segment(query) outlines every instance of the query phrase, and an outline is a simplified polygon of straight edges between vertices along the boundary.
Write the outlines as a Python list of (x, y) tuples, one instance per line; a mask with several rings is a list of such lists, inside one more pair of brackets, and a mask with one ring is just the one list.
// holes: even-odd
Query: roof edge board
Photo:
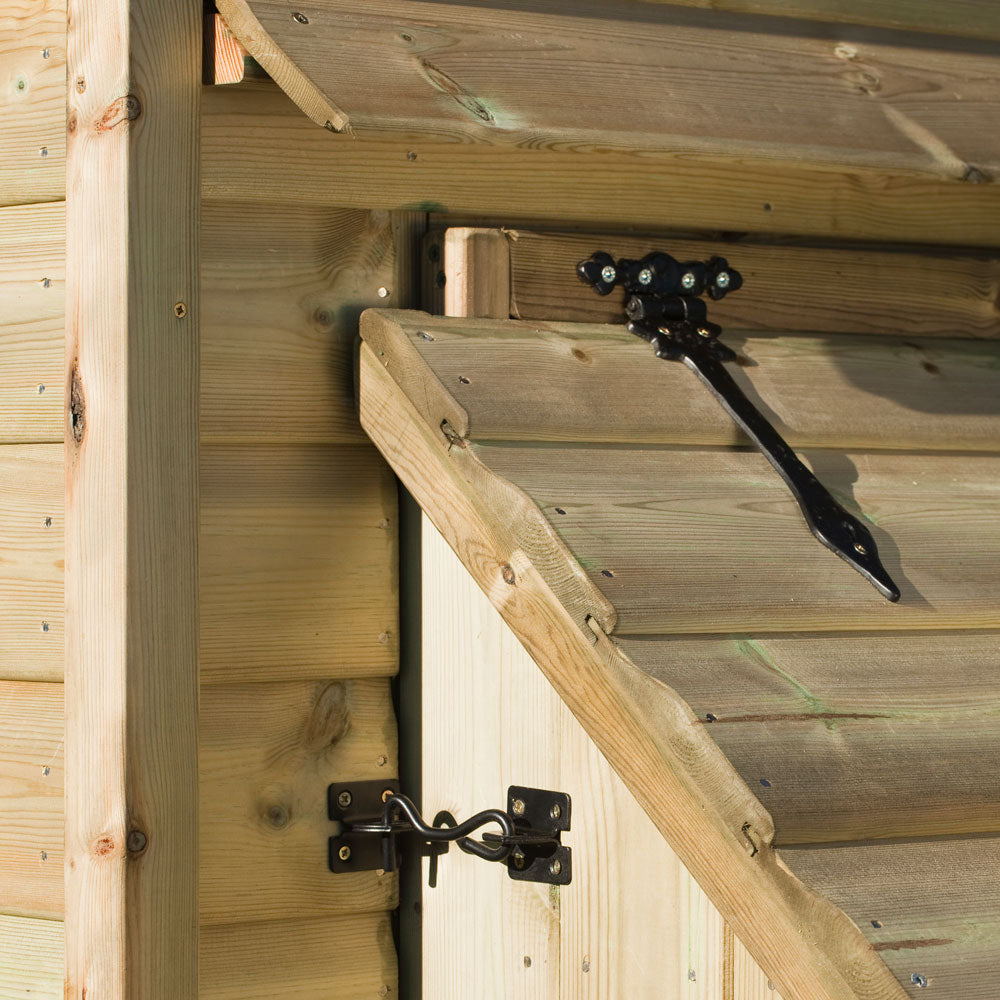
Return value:
[(434, 433), (367, 344), (361, 344), (359, 377), (361, 424), (511, 628), (715, 904), (789, 1000), (900, 1000), (907, 994), (849, 917), (797, 880), (769, 844), (774, 832), (771, 818), (693, 716), (689, 707), (675, 692), (644, 674), (603, 636), (575, 622), (509, 532), (491, 514), (450, 455), (450, 442)]
[(322, 92), (283, 51), (264, 28), (246, 0), (217, 0), (217, 7), (226, 25), (239, 42), (311, 120), (328, 130), (337, 133), (350, 131), (349, 115), (328, 100)]

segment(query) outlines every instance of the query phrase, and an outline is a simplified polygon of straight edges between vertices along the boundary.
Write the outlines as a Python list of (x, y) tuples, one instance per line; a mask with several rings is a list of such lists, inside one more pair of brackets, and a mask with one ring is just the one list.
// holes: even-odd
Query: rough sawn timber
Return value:
[[(906, 994), (854, 925), (840, 911), (807, 889), (781, 865), (771, 847), (772, 821), (676, 693), (643, 673), (588, 624), (571, 617), (509, 531), (467, 481), (449, 453), (463, 450), (425, 423), (367, 343), (360, 356), (361, 423), (594, 740), (760, 964), (774, 972), (783, 996), (816, 1000), (897, 1000)], [(379, 319), (363, 317), (363, 332)]]

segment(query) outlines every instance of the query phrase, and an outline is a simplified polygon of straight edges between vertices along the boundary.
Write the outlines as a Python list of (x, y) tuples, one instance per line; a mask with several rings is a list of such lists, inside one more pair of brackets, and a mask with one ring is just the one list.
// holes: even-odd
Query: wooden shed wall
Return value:
[[(396, 734), (389, 684), (398, 664), (395, 481), (356, 424), (351, 355), (358, 313), (370, 304), (405, 303), (407, 263), (397, 254), (424, 216), (258, 200), (253, 206), (216, 193), (202, 205), (201, 495), (200, 992), (205, 998), (273, 997), (280, 988), (301, 997), (367, 997), (395, 988), (395, 957), (389, 918), (398, 891), (392, 876), (333, 880), (326, 870), (324, 785), (335, 778), (396, 774)], [(58, 0), (13, 0), (0, 15), (0, 63), (5, 69), (0, 111), (0, 429), (0, 681), (0, 996), (63, 996), (63, 558), (62, 554), (65, 216), (65, 3)]]

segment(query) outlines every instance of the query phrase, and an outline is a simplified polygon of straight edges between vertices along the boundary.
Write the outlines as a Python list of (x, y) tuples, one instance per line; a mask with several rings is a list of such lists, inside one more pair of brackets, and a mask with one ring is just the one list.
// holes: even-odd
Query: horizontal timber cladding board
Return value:
[(25, 916), (60, 917), (63, 909), (63, 739), (64, 727), (63, 688), (62, 684), (0, 681), (0, 911)]
[(396, 491), (393, 476), (369, 445), (319, 446), (228, 445), (202, 447), (200, 489), (201, 677), (205, 682), (390, 674), (396, 671), (397, 623)]
[[(332, 134), (314, 125), (273, 85), (244, 84), (206, 89), (202, 102), (202, 191), (206, 200), (336, 205), (502, 216), (511, 223), (527, 218), (623, 227), (661, 225), (692, 228), (988, 247), (996, 246), (1000, 212), (1000, 185), (947, 179), (921, 172), (868, 170), (862, 168), (826, 169), (764, 160), (566, 147), (542, 149), (449, 142), (356, 141), (352, 136)], [(612, 198), (602, 180), (614, 177)]]
[[(201, 700), (200, 737), (200, 904), (203, 925), (355, 911), (375, 911), (395, 906), (396, 879), (368, 873), (336, 879), (326, 870), (326, 787), (339, 773), (374, 779), (396, 774), (396, 742), (388, 683), (387, 679), (203, 686)], [(0, 810), (0, 909), (26, 915), (61, 916), (63, 893), (63, 705), (61, 684), (0, 682), (0, 794), (7, 805)]]
[(0, 64), (3, 68), (0, 95), (0, 133), (3, 137), (4, 156), (0, 162), (0, 205), (22, 204), (63, 199), (65, 194), (66, 122), (66, 0), (7, 0), (0, 11)]
[(0, 678), (49, 681), (62, 679), (64, 654), (63, 529), (64, 460), (62, 444), (0, 446), (0, 610)]
[(235, 35), (318, 125), (367, 135), (524, 145), (589, 144), (609, 148), (706, 153), (923, 170), (958, 179), (973, 173), (987, 180), (1000, 163), (1000, 141), (982, 124), (1000, 113), (1000, 63), (991, 47), (955, 41), (942, 49), (923, 37), (908, 38), (855, 28), (847, 44), (840, 29), (792, 21), (776, 32), (775, 21), (654, 4), (608, 4), (584, 0), (545, 10), (409, 0), (373, 0), (360, 9), (352, 0), (313, 0), (306, 20), (295, 19), (281, 0), (221, 0), (219, 7)]
[(0, 1000), (63, 1000), (64, 956), (64, 926), (60, 921), (46, 920), (0, 915)]
[(388, 679), (282, 684), (204, 685), (201, 694), (200, 791), (201, 796), (200, 871), (202, 925), (389, 909), (396, 905), (396, 877), (370, 872), (335, 877), (328, 871), (327, 840), (333, 830), (327, 818), (326, 787), (345, 775), (360, 780), (397, 777), (396, 736)]
[(815, 451), (807, 455), (817, 475), (846, 506), (864, 517), (877, 543), (882, 562), (903, 593), (898, 605), (887, 602), (845, 562), (814, 540), (790, 492), (758, 452), (497, 445), (469, 445), (467, 449), (497, 483), (486, 492), (486, 502), (509, 495), (511, 484), (530, 498), (617, 613), (617, 634), (877, 629), (1000, 628), (1000, 457), (855, 454)]
[[(456, 433), (472, 440), (577, 441), (646, 444), (728, 445), (750, 443), (708, 391), (684, 365), (656, 360), (649, 345), (618, 326), (439, 318), (416, 312), (373, 313), (364, 336), (389, 362), (390, 369), (431, 424), (447, 419)], [(942, 339), (825, 335), (768, 335), (727, 332), (723, 340), (738, 351), (741, 363), (726, 366), (736, 381), (794, 446), (995, 451), (1000, 444), (1000, 344)]]
[(619, 257), (639, 258), (654, 250), (666, 250), (682, 262), (721, 254), (744, 276), (744, 288), (720, 301), (708, 304), (710, 318), (728, 330), (790, 330), (825, 333), (872, 333), (903, 336), (1000, 337), (1000, 257), (835, 249), (796, 245), (780, 246), (741, 241), (723, 242), (693, 241), (666, 236), (641, 238), (594, 235), (559, 235), (510, 230), (508, 236), (511, 266), (511, 315), (517, 318), (602, 323), (622, 323), (622, 295), (598, 296), (578, 281), (575, 264), (600, 249)]
[(838, 841), (995, 831), (1000, 823), (1000, 680), (996, 676), (1000, 634), (986, 632), (767, 637), (620, 639), (617, 647), (644, 671), (679, 694), (774, 818), (776, 843)]
[(306, 205), (261, 206), (207, 202), (202, 209), (201, 249), (202, 265), (201, 433), (203, 441), (365, 441), (357, 422), (353, 383), (353, 351), (359, 313), (369, 305), (396, 301), (394, 232), (389, 213)]
[(63, 408), (65, 306), (64, 301), (65, 245), (65, 205), (61, 202), (0, 208), (0, 403), (0, 442), (62, 441), (64, 425)]
[(390, 915), (384, 912), (307, 920), (264, 921), (259, 923), (202, 927), (199, 942), (199, 1000), (271, 1000), (278, 997), (300, 1000), (360, 1000), (397, 995), (397, 974)]
[(951, 0), (946, 8), (935, 0), (879, 0), (875, 4), (869, 0), (648, 0), (655, 2), (747, 13), (775, 15), (823, 21), (921, 31), (996, 40), (1000, 38), (1000, 10), (992, 0)]
[(804, 882), (842, 908), (858, 926), (913, 997), (933, 996), (949, 1000), (996, 1000), (997, 974), (1000, 969), (1000, 896), (997, 892), (997, 873), (1000, 862), (1000, 837), (976, 837), (787, 849), (780, 851), (781, 860)]
[(450, 459), (459, 451), (424, 422), (366, 343), (360, 350), (361, 423), (563, 699), (716, 906), (764, 967), (772, 969), (786, 996), (811, 1000), (885, 1000), (906, 996), (886, 966), (844, 914), (804, 888), (777, 860), (771, 846), (772, 819), (677, 694), (636, 667), (599, 632), (589, 629), (571, 600), (559, 598), (550, 584), (551, 575), (532, 561), (505, 515), (493, 508), (464, 476), (464, 468)]

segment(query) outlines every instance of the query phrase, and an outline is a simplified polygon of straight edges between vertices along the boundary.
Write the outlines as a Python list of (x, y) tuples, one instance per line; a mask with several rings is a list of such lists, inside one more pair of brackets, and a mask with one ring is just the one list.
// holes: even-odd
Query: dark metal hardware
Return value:
[(898, 601), (900, 592), (880, 561), (875, 540), (865, 526), (838, 503), (737, 385), (721, 363), (735, 359), (735, 353), (718, 339), (722, 328), (708, 321), (703, 292), (715, 301), (742, 287), (742, 276), (721, 257), (714, 257), (705, 262), (680, 263), (664, 252), (652, 253), (638, 261), (614, 258), (602, 251), (576, 265), (579, 278), (601, 295), (608, 295), (617, 287), (624, 289), (628, 331), (649, 341), (660, 359), (681, 361), (694, 372), (768, 460), (791, 490), (814, 536), (863, 575), (888, 601)]
[[(402, 859), (399, 843), (401, 839), (415, 840), (423, 853), (443, 853), (453, 841), (465, 852), (489, 861), (505, 862), (511, 879), (558, 885), (569, 885), (572, 876), (571, 849), (561, 844), (561, 833), (570, 829), (571, 799), (566, 793), (515, 786), (508, 788), (507, 811), (487, 809), (454, 826), (426, 824), (411, 800), (400, 792), (397, 781), (365, 782), (328, 786), (328, 816), (341, 827), (329, 841), (329, 868), (336, 873), (376, 870), (396, 871)], [(488, 824), (497, 824), (501, 833), (484, 833), (482, 841), (473, 839), (470, 834)]]

